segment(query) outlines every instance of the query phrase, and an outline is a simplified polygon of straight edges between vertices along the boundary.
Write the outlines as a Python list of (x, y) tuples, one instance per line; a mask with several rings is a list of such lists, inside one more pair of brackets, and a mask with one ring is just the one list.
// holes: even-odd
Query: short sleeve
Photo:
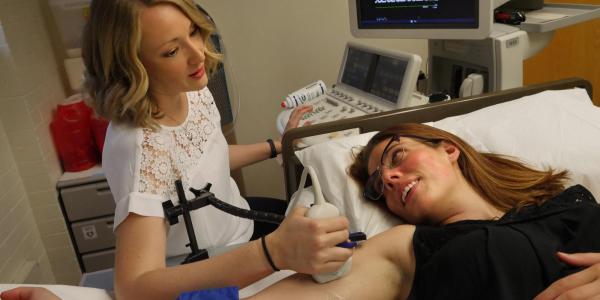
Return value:
[(141, 148), (142, 130), (122, 125), (115, 125), (111, 123), (107, 131), (103, 156), (103, 171), (106, 177), (116, 204), (114, 223), (114, 230), (127, 217), (130, 212), (145, 216), (165, 217), (161, 206), (165, 197), (159, 194), (141, 193), (139, 191), (140, 172), (139, 171)]

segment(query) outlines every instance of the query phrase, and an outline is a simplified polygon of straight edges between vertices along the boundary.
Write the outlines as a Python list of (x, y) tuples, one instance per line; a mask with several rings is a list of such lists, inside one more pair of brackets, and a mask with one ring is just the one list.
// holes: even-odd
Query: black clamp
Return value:
[(214, 197), (214, 194), (209, 192), (211, 185), (209, 182), (204, 189), (200, 190), (190, 189), (197, 197), (189, 201), (186, 199), (185, 194), (181, 180), (176, 180), (175, 182), (177, 195), (179, 200), (179, 205), (175, 206), (171, 200), (166, 201), (162, 203), (164, 214), (170, 225), (178, 224), (178, 216), (183, 215), (184, 222), (190, 243), (185, 246), (190, 247), (192, 252), (184, 260), (181, 264), (185, 264), (201, 260), (208, 258), (208, 253), (206, 249), (199, 249), (190, 215), (190, 211), (195, 210), (210, 204), (208, 200), (210, 197)]
[(235, 216), (267, 223), (279, 224), (283, 221), (284, 216), (278, 214), (260, 211), (249, 210), (237, 207), (216, 198), (214, 194), (210, 192), (211, 184), (209, 183), (202, 189), (198, 190), (193, 188), (188, 189), (194, 194), (195, 198), (188, 201), (185, 196), (185, 194), (181, 180), (175, 181), (177, 195), (179, 200), (179, 205), (175, 206), (170, 199), (162, 203), (164, 214), (170, 225), (174, 225), (179, 222), (178, 217), (182, 214), (190, 243), (185, 246), (191, 248), (192, 252), (181, 264), (184, 264), (208, 258), (208, 253), (205, 248), (199, 250), (190, 214), (191, 211), (210, 205), (220, 210)]

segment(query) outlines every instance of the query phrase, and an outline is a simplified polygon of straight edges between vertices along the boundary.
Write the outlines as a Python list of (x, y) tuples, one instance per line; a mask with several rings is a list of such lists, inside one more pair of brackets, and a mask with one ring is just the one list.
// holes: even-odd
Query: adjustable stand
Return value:
[(208, 253), (205, 248), (199, 250), (190, 214), (189, 212), (206, 206), (211, 205), (220, 210), (235, 216), (267, 223), (279, 224), (285, 219), (283, 215), (260, 211), (252, 211), (233, 206), (216, 198), (213, 193), (209, 192), (212, 185), (209, 182), (203, 189), (199, 190), (192, 188), (189, 189), (196, 197), (189, 201), (185, 198), (185, 194), (181, 180), (175, 181), (177, 195), (179, 200), (179, 205), (175, 206), (171, 200), (166, 201), (162, 203), (164, 213), (170, 225), (178, 224), (178, 215), (183, 215), (184, 222), (190, 243), (186, 245), (191, 248), (192, 252), (181, 264), (185, 264), (201, 260), (208, 258)]
[(178, 224), (178, 216), (183, 215), (184, 222), (190, 243), (185, 246), (190, 247), (192, 252), (185, 258), (182, 264), (185, 264), (201, 260), (208, 258), (208, 253), (206, 249), (199, 249), (190, 215), (190, 211), (195, 210), (210, 204), (207, 199), (215, 195), (209, 192), (211, 185), (210, 183), (202, 190), (189, 189), (194, 193), (196, 197), (190, 201), (186, 199), (181, 180), (176, 180), (175, 182), (177, 195), (179, 200), (179, 205), (175, 206), (171, 200), (166, 201), (162, 203), (165, 216), (168, 220), (170, 225)]

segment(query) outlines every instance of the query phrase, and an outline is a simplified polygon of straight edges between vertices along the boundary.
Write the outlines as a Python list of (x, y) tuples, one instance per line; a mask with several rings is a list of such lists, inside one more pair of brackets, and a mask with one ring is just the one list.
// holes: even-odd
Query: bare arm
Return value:
[(414, 272), (414, 258), (412, 248), (412, 236), (414, 232), (414, 226), (406, 225), (400, 225), (376, 236), (363, 243), (352, 257), (352, 267), (350, 273), (339, 279), (323, 284), (316, 284), (309, 275), (297, 274), (279, 282), (251, 298), (255, 300), (264, 299), (405, 299), (410, 291)]
[[(270, 158), (271, 152), (270, 145), (266, 142), (261, 142), (261, 143), (242, 145), (229, 145), (229, 151), (230, 169), (235, 170), (261, 161)], [(307, 105), (303, 106), (300, 106), (293, 111), (284, 131), (297, 127), (303, 115), (308, 112), (312, 111), (312, 106)], [(273, 139), (277, 154), (281, 153), (281, 141), (278, 139)]]
[[(261, 142), (261, 143), (242, 145), (229, 145), (229, 150), (230, 170), (236, 170), (244, 167), (270, 158), (271, 151), (270, 146), (267, 142)], [(274, 141), (276, 148), (280, 149), (281, 142), (277, 141)]]
[[(181, 292), (187, 291), (229, 286), (243, 287), (273, 272), (266, 259), (259, 241), (250, 242), (243, 246), (219, 256), (190, 264), (167, 268), (165, 264), (166, 232), (163, 219), (156, 217), (148, 217), (130, 214), (117, 230), (117, 246), (115, 268), (115, 289), (118, 299), (175, 299)], [(293, 269), (300, 272), (313, 273), (336, 269), (352, 254), (350, 250), (333, 246), (346, 239), (348, 235), (346, 219), (341, 217), (322, 220), (304, 218), (305, 208), (296, 208), (276, 231), (267, 236), (267, 244), (276, 265), (282, 269)], [(290, 234), (296, 238), (289, 239)]]

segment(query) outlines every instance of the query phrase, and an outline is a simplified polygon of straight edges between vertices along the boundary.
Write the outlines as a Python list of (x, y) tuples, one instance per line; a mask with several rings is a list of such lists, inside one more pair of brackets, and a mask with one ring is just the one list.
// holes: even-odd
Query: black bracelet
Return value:
[(275, 158), (277, 155), (277, 153), (275, 145), (273, 140), (272, 139), (268, 139), (265, 141), (269, 144), (271, 151), (270, 158)]
[(267, 248), (266, 243), (265, 236), (262, 236), (261, 238), (261, 242), (263, 250), (270, 266), (271, 266), (274, 271), (281, 271), (275, 265), (271, 257)]

